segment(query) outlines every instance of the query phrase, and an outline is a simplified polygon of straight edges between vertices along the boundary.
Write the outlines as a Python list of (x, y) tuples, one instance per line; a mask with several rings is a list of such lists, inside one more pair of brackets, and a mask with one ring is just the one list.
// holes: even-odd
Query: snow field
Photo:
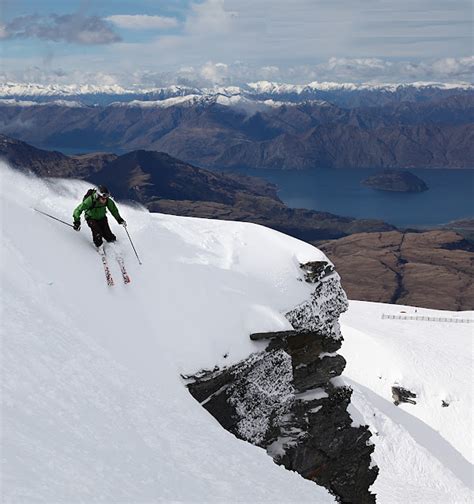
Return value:
[[(473, 476), (472, 414), (473, 354), (473, 325), (409, 320), (381, 320), (382, 314), (397, 315), (405, 311), (407, 315), (421, 315), (443, 317), (473, 318), (473, 312), (451, 312), (377, 303), (351, 301), (349, 311), (341, 316), (342, 331), (345, 341), (340, 352), (348, 361), (342, 378), (354, 389), (351, 414), (358, 422), (368, 424), (375, 435), (373, 439), (376, 447), (373, 457), (381, 472), (372, 489), (377, 494), (380, 502), (394, 503), (413, 502), (430, 504), (472, 502)], [(393, 404), (391, 386), (397, 384), (416, 393), (416, 405), (402, 403), (398, 407)], [(450, 404), (442, 408), (442, 401)]]
[(151, 215), (139, 208), (118, 204), (144, 265), (139, 266), (122, 228), (112, 223), (133, 282), (123, 286), (117, 265), (109, 258), (116, 285), (107, 288), (101, 262), (85, 224), (80, 233), (33, 211), (33, 205), (70, 223), (72, 211), (90, 185), (75, 181), (40, 181), (1, 167), (2, 248), (1, 255), (2, 319), (1, 323), (2, 445), (1, 497), (4, 502), (297, 502), (335, 502), (326, 490), (274, 464), (267, 453), (228, 434), (188, 393), (179, 374), (235, 362), (262, 347), (248, 339), (249, 331), (290, 328), (281, 312), (306, 298), (310, 286), (298, 281), (298, 261), (322, 258), (322, 254), (310, 246), (257, 226)]

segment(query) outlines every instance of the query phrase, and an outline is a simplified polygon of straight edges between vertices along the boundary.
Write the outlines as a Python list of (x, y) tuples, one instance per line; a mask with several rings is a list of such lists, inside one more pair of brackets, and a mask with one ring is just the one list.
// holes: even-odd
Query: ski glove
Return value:
[(73, 226), (74, 230), (79, 231), (80, 231), (81, 225), (80, 221), (74, 221)]
[(127, 224), (125, 220), (123, 220), (120, 222), (120, 226), (121, 224), (125, 229), (127, 226)]

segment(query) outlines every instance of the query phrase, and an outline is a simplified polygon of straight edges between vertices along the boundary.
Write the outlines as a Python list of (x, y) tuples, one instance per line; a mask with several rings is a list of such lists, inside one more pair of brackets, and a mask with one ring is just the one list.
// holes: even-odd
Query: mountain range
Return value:
[(238, 86), (215, 86), (211, 88), (201, 88), (183, 85), (174, 85), (166, 87), (147, 87), (134, 86), (128, 88), (118, 85), (80, 85), (74, 84), (66, 85), (5, 82), (0, 84), (0, 99), (29, 100), (39, 102), (47, 102), (57, 100), (75, 101), (87, 105), (106, 105), (114, 102), (147, 101), (164, 100), (170, 98), (189, 96), (199, 97), (230, 96), (256, 101), (263, 100), (273, 100), (277, 102), (289, 102), (296, 103), (311, 100), (322, 100), (346, 107), (375, 106), (394, 102), (417, 101), (428, 101), (453, 95), (472, 92), (474, 88), (472, 84), (465, 83), (451, 84), (431, 82), (420, 82), (397, 84), (314, 82), (303, 84), (291, 84), (263, 81), (257, 81)]
[(210, 91), (176, 87), (152, 91), (145, 94), (120, 94), (120, 100), (101, 105), (101, 94), (96, 92), (93, 104), (88, 103), (86, 94), (37, 94), (31, 96), (17, 90), (3, 90), (4, 99), (0, 100), (0, 132), (44, 148), (74, 151), (104, 151), (122, 152), (141, 149), (160, 151), (201, 167), (228, 169), (243, 167), (293, 170), (300, 169), (376, 167), (391, 168), (469, 168), (474, 166), (474, 94), (470, 86), (449, 88), (430, 86), (407, 86), (390, 88), (346, 87), (327, 88), (260, 85), (243, 90), (239, 88), (221, 88)]

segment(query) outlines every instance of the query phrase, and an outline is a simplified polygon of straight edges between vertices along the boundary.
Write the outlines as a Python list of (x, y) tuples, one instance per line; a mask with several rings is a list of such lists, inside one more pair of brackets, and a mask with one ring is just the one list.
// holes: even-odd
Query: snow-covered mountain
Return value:
[[(118, 204), (144, 265), (138, 264), (123, 229), (111, 223), (120, 241), (108, 250), (112, 274), (119, 280), (119, 270), (113, 259), (114, 249), (123, 255), (133, 282), (107, 287), (100, 259), (91, 243), (88, 227), (79, 233), (34, 211), (33, 206), (67, 221), (89, 185), (78, 181), (32, 179), (1, 165), (2, 241), (0, 271), (1, 296), (2, 414), (1, 447), (2, 451), (1, 492), (5, 502), (321, 502), (336, 502), (322, 487), (274, 464), (265, 451), (239, 440), (223, 429), (189, 394), (181, 377), (205, 369), (230, 366), (263, 349), (263, 342), (249, 340), (250, 333), (293, 329), (284, 313), (307, 300), (314, 288), (302, 279), (301, 263), (327, 260), (322, 252), (307, 244), (258, 225), (151, 214), (136, 206)], [(349, 311), (341, 317), (344, 342), (341, 352), (348, 362), (339, 384), (353, 386), (354, 394), (350, 409), (354, 424), (369, 424), (375, 446), (373, 461), (381, 470), (372, 490), (380, 503), (455, 503), (472, 501), (472, 323), (453, 323), (472, 318), (472, 313), (453, 313), (351, 301)], [(392, 387), (398, 385), (416, 393), (416, 404), (392, 404)], [(409, 316), (429, 315), (449, 318), (446, 322), (380, 319), (383, 314)]]
[(266, 81), (256, 81), (258, 82), (249, 83), (248, 87), (258, 94), (268, 93), (273, 94), (287, 94), (291, 93), (300, 94), (310, 91), (384, 91), (388, 93), (393, 93), (401, 90), (413, 88), (416, 89), (433, 89), (448, 90), (455, 89), (472, 90), (474, 86), (468, 83), (460, 83), (452, 84), (436, 82), (418, 82), (398, 84), (390, 83), (351, 83), (329, 82), (320, 82), (316, 81), (305, 84), (289, 84)]
[(221, 94), (230, 95), (253, 92), (257, 94), (267, 93), (276, 94), (286, 94), (293, 93), (300, 94), (306, 91), (338, 91), (342, 90), (351, 91), (369, 91), (382, 90), (388, 92), (411, 88), (422, 89), (427, 88), (445, 90), (456, 89), (473, 90), (474, 85), (469, 83), (414, 82), (397, 84), (391, 83), (362, 83), (320, 82), (316, 81), (305, 84), (291, 84), (266, 81), (257, 81), (238, 86), (217, 86), (210, 88), (199, 88), (181, 85), (175, 85), (164, 87), (145, 87), (135, 86), (126, 88), (118, 85), (85, 85), (73, 84), (69, 85), (7, 82), (0, 84), (0, 96), (61, 96), (98, 95), (129, 95), (162, 94), (168, 96), (182, 96), (190, 94)]
[(392, 100), (398, 101), (402, 99), (413, 101), (424, 100), (442, 96), (473, 91), (474, 85), (467, 83), (458, 83), (450, 84), (434, 82), (418, 82), (398, 84), (315, 82), (304, 84), (289, 84), (264, 81), (259, 81), (236, 86), (217, 86), (204, 88), (176, 85), (164, 87), (124, 87), (117, 85), (66, 85), (5, 82), (0, 84), (0, 99), (10, 99), (40, 103), (62, 100), (71, 100), (87, 105), (106, 105), (114, 102), (127, 103), (134, 102), (134, 106), (176, 98), (186, 98), (176, 103), (189, 104), (189, 100), (198, 102), (220, 97), (224, 105), (235, 105), (239, 103), (238, 98), (255, 102), (270, 100), (278, 104), (297, 103), (304, 101), (323, 101), (328, 100), (336, 104), (349, 106), (353, 104), (382, 104)]

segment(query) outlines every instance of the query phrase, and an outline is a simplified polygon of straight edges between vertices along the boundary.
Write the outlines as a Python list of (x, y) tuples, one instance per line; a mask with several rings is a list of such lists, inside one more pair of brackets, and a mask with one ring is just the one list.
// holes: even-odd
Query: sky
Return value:
[(125, 86), (155, 86), (175, 84), (202, 85), (234, 85), (261, 80), (294, 83), (317, 81), (353, 82), (411, 82), (415, 81), (472, 82), (474, 71), (472, 36), (473, 3), (469, 0), (292, 0), (177, 0), (171, 1), (149, 0), (0, 0), (0, 82), (10, 81), (32, 83), (120, 85)]

